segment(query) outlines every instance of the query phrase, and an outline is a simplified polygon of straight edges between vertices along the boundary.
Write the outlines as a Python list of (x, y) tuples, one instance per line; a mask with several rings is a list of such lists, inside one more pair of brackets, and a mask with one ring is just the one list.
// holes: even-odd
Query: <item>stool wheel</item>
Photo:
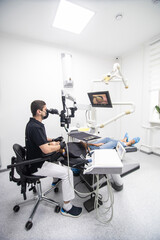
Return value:
[(60, 212), (60, 206), (56, 206), (55, 208), (55, 212), (58, 213)]
[(28, 221), (25, 226), (26, 230), (30, 230), (32, 228), (33, 224), (31, 221)]
[(36, 194), (37, 192), (35, 185), (33, 188), (33, 193)]
[(14, 212), (18, 212), (20, 208), (20, 206), (19, 205), (15, 205), (13, 209)]
[(59, 189), (57, 186), (54, 190), (55, 193), (58, 193)]

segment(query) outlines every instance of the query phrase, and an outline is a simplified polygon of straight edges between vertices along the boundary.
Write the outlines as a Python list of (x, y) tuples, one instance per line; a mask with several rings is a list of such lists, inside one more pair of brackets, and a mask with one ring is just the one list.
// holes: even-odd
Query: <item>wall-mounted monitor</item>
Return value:
[(89, 98), (92, 106), (95, 107), (103, 107), (112, 108), (112, 103), (110, 98), (109, 91), (102, 91), (100, 92), (92, 92), (88, 93)]

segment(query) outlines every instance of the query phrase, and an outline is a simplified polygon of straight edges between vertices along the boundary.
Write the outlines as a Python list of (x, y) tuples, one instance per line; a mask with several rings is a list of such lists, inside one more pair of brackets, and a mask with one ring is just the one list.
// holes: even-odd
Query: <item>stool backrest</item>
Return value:
[[(15, 162), (18, 163), (19, 163), (26, 160), (26, 152), (25, 148), (18, 144), (14, 144), (13, 147), (14, 153), (15, 151), (16, 157)], [(17, 166), (16, 169), (17, 173), (21, 176), (23, 174), (27, 173), (27, 166), (25, 165), (20, 165), (22, 166)]]

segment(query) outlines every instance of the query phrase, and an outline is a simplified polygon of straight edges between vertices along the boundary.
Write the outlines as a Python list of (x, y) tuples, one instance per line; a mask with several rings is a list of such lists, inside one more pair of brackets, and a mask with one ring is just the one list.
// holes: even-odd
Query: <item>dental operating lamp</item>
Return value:
[(115, 63), (113, 66), (113, 67), (112, 71), (107, 74), (104, 78), (99, 80), (95, 80), (94, 82), (105, 82), (103, 83), (108, 84), (110, 80), (112, 82), (122, 81), (126, 89), (127, 87), (128, 89), (128, 84), (126, 80), (123, 76), (121, 72), (119, 63)]

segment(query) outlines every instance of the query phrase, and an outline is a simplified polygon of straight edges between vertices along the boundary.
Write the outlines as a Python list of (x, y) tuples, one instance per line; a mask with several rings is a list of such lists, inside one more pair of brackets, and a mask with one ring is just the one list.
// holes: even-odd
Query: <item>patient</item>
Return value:
[(128, 133), (127, 132), (122, 140), (117, 140), (110, 138), (107, 137), (93, 143), (89, 143), (81, 142), (85, 147), (86, 149), (89, 148), (89, 150), (102, 149), (112, 149), (116, 148), (118, 142), (120, 142), (124, 147), (129, 146), (133, 146), (140, 141), (140, 138), (138, 137), (136, 137), (129, 141)]

